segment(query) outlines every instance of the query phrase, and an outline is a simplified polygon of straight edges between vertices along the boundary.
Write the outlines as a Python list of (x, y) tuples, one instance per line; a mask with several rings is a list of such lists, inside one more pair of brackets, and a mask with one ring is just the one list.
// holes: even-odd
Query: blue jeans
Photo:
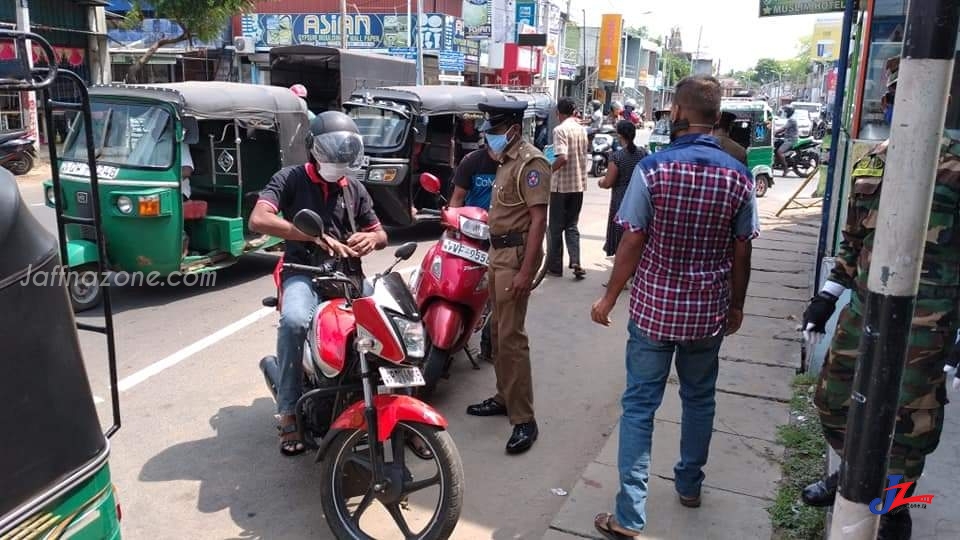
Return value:
[(296, 404), (301, 394), (303, 382), (303, 372), (302, 367), (303, 349), (308, 331), (319, 302), (318, 297), (309, 277), (304, 275), (292, 275), (282, 282), (281, 314), (278, 333), (277, 352), (279, 367), (279, 381), (276, 380), (278, 415), (293, 415), (296, 411)]
[(618, 463), (621, 488), (616, 498), (616, 519), (621, 526), (636, 531), (642, 531), (646, 525), (645, 504), (647, 498), (651, 448), (655, 414), (661, 403), (675, 352), (682, 404), (680, 459), (674, 468), (675, 488), (680, 495), (690, 497), (699, 495), (704, 476), (702, 469), (707, 461), (715, 411), (715, 392), (719, 361), (718, 357), (723, 335), (690, 342), (659, 342), (647, 338), (632, 320), (629, 324), (629, 338), (626, 349), (627, 384), (622, 399), (622, 413), (619, 444)]

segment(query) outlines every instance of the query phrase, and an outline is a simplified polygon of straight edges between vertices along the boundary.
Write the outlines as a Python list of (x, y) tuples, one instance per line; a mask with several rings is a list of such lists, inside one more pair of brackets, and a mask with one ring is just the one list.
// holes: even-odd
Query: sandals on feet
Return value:
[[(306, 449), (300, 437), (295, 439), (281, 440), (280, 447), (281, 453), (286, 456), (293, 456), (302, 454)], [(296, 422), (278, 428), (281, 438), (285, 435), (292, 433), (297, 433), (299, 430)]]
[[(595, 516), (594, 524), (597, 531), (609, 540), (628, 540), (639, 537), (640, 533), (627, 530), (619, 526), (612, 514), (608, 513), (602, 513)], [(619, 530), (628, 531), (634, 534), (624, 534), (613, 528), (621, 529)]]
[(432, 452), (430, 449), (422, 439), (413, 435), (408, 435), (406, 439), (406, 446), (419, 458), (423, 460), (430, 460), (434, 457)]

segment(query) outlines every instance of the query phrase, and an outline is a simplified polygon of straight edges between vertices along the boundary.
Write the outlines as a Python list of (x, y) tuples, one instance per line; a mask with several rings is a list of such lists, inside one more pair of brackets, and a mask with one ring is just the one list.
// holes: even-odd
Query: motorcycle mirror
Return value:
[(324, 233), (324, 225), (320, 216), (315, 212), (309, 209), (302, 209), (293, 217), (293, 223), (295, 227), (305, 234), (315, 237), (321, 237)]
[(417, 244), (414, 242), (408, 242), (399, 247), (395, 252), (395, 256), (397, 259), (406, 260), (410, 258), (413, 255), (417, 248)]
[(420, 184), (423, 189), (428, 192), (435, 195), (440, 194), (441, 183), (438, 177), (430, 173), (422, 173), (420, 176)]

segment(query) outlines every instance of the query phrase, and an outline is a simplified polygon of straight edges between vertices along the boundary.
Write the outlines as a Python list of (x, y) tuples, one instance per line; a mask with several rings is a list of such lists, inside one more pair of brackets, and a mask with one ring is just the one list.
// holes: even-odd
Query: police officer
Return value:
[(478, 108), (488, 116), (482, 128), (488, 148), (499, 164), (494, 182), (489, 218), (491, 247), (489, 283), (493, 306), (492, 341), (494, 362), (497, 380), (497, 395), (468, 407), (467, 414), (478, 416), (508, 415), (514, 431), (506, 446), (507, 454), (517, 454), (527, 451), (537, 439), (538, 431), (533, 408), (533, 391), (528, 339), (524, 326), (529, 295), (533, 278), (543, 259), (543, 242), (546, 226), (551, 176), (550, 164), (539, 150), (523, 138), (522, 125), (526, 103), (503, 100), (495, 103), (480, 103)]
[[(952, 349), (956, 352), (955, 336), (960, 320), (956, 309), (960, 298), (960, 189), (960, 141), (947, 138), (941, 154), (930, 216), (921, 277), (913, 316), (909, 348), (901, 385), (895, 433), (889, 457), (888, 474), (903, 475), (901, 482), (913, 482), (905, 496), (912, 495), (923, 472), (925, 460), (938, 446), (944, 422), (944, 407), (947, 402), (944, 368)], [(814, 400), (826, 440), (839, 454), (843, 454), (850, 399), (862, 333), (866, 290), (883, 182), (886, 142), (882, 144), (854, 165), (853, 180), (846, 222), (835, 266), (820, 293), (813, 298), (804, 316), (805, 337), (814, 345), (822, 338), (837, 301), (846, 289), (851, 289), (850, 302), (841, 311), (827, 357), (820, 373)], [(908, 506), (880, 517), (878, 540), (910, 539), (912, 522)], [(801, 494), (805, 504), (819, 507), (832, 505), (836, 496), (839, 474), (835, 473), (807, 486)]]

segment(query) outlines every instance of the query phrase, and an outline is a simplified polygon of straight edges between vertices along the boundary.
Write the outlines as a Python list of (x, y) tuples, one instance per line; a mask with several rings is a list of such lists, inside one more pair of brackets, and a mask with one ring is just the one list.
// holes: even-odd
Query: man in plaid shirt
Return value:
[(745, 166), (725, 152), (711, 132), (720, 115), (721, 87), (713, 76), (692, 76), (678, 83), (671, 115), (672, 145), (643, 159), (636, 168), (616, 219), (625, 229), (606, 294), (592, 307), (592, 319), (609, 327), (609, 315), (630, 276), (634, 274), (630, 305), (629, 338), (626, 351), (627, 383), (622, 399), (619, 463), (621, 487), (616, 499), (616, 514), (598, 514), (594, 526), (608, 538), (636, 537), (646, 524), (645, 508), (654, 416), (661, 402), (675, 353), (683, 410), (679, 461), (675, 467), (675, 488), (684, 507), (698, 507), (715, 414), (715, 391), (722, 339), (740, 329), (750, 270), (751, 241), (759, 232), (754, 183)]

